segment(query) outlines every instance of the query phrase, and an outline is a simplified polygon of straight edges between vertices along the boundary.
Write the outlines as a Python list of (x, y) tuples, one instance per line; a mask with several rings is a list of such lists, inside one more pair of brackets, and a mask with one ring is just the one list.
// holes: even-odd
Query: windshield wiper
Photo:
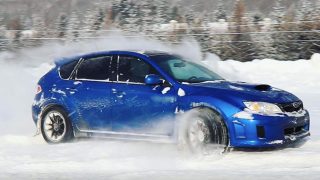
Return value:
[(226, 81), (227, 80), (221, 79), (217, 79), (219, 80), (211, 80), (197, 81), (192, 81), (182, 80), (178, 80), (180, 83), (185, 84), (189, 84), (204, 83), (218, 83)]
[(227, 80), (220, 79), (218, 80), (208, 80), (197, 82), (200, 83), (218, 83), (226, 81)]

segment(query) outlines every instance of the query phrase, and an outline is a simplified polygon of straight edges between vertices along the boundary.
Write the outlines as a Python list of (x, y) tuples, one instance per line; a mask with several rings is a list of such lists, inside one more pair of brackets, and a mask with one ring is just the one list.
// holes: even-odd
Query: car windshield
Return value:
[(209, 81), (225, 80), (224, 79), (215, 73), (204, 67), (198, 64), (188, 61), (185, 60), (178, 56), (168, 55), (157, 55), (152, 57), (152, 58), (162, 69), (176, 80), (180, 82), (181, 83), (199, 83)]

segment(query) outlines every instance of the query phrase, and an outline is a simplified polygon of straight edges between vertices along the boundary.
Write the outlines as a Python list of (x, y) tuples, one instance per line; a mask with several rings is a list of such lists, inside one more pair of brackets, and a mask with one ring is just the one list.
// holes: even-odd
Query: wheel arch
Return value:
[(225, 127), (227, 131), (227, 135), (228, 137), (227, 136), (228, 142), (228, 146), (230, 143), (230, 133), (231, 133), (229, 129), (230, 129), (226, 119), (225, 118), (221, 113), (218, 108), (217, 108), (213, 106), (210, 106), (204, 105), (202, 106), (198, 106), (194, 107), (191, 109), (189, 110), (205, 109), (206, 109), (216, 114), (221, 117), (223, 124)]
[(232, 116), (236, 113), (240, 111), (239, 107), (236, 106), (231, 103), (228, 102), (218, 98), (205, 96), (185, 96), (187, 97), (180, 98), (179, 105), (179, 110), (183, 112), (187, 112), (193, 109), (202, 108), (206, 108), (216, 113), (221, 116), (223, 122), (227, 130), (229, 143), (229, 146), (232, 141), (234, 141), (234, 129), (232, 120)]
[(62, 104), (54, 102), (50, 102), (52, 103), (49, 103), (43, 106), (42, 106), (41, 110), (42, 109), (39, 115), (39, 117), (37, 123), (37, 129), (40, 130), (41, 122), (44, 116), (48, 113), (50, 109), (57, 108), (59, 108), (63, 110), (68, 116), (68, 120), (69, 118), (73, 131), (73, 133), (75, 133), (74, 122), (71, 116), (73, 114), (69, 112), (71, 111), (67, 109), (69, 108), (67, 108)]
[(220, 99), (211, 97), (203, 96), (190, 96), (185, 98), (181, 98), (179, 104), (179, 110), (184, 111), (188, 111), (192, 109), (199, 108), (207, 108), (217, 113), (221, 116), (224, 121), (225, 125), (229, 125), (229, 120), (232, 115), (238, 112), (239, 112), (239, 108), (227, 102)]

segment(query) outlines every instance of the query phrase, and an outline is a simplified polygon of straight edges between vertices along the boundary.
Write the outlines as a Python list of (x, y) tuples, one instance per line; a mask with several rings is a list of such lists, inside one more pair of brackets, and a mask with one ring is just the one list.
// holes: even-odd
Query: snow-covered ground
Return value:
[[(127, 179), (239, 179), (269, 179), (273, 178), (296, 179), (301, 178), (320, 179), (320, 102), (320, 55), (316, 53), (311, 60), (302, 60), (291, 62), (281, 62), (273, 60), (256, 60), (252, 62), (242, 63), (234, 61), (218, 62), (214, 56), (209, 55), (206, 60), (210, 67), (228, 79), (252, 82), (265, 83), (293, 92), (304, 101), (306, 107), (311, 113), (311, 138), (303, 146), (269, 151), (234, 151), (224, 155), (194, 156), (182, 151), (178, 151), (174, 145), (139, 142), (128, 142), (92, 139), (84, 139), (71, 143), (56, 145), (47, 145), (40, 136), (33, 137), (35, 130), (31, 117), (31, 106), (37, 79), (51, 66), (47, 63), (52, 57), (84, 51), (85, 47), (81, 46), (79, 51), (75, 48), (71, 50), (62, 48), (57, 45), (49, 47), (44, 47), (31, 51), (26, 51), (19, 55), (4, 53), (0, 54), (0, 179)], [(193, 49), (193, 45), (187, 44), (178, 48), (177, 52), (193, 52), (194, 57), (200, 57), (197, 50), (187, 51)], [(136, 48), (145, 47), (157, 48), (159, 46), (147, 46), (143, 42), (132, 47)], [(121, 41), (112, 48), (120, 47)]]

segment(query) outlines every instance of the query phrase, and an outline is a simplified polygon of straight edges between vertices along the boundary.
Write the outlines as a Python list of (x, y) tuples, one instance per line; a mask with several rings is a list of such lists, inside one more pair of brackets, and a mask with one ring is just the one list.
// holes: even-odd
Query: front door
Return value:
[(119, 132), (126, 132), (142, 134), (172, 135), (174, 128), (174, 114), (177, 106), (175, 90), (168, 85), (167, 86), (163, 85), (152, 86), (144, 84), (145, 75), (152, 74), (159, 74), (154, 68), (143, 60), (132, 56), (118, 56), (117, 58), (118, 70), (117, 83), (113, 84), (111, 91), (111, 95), (113, 99), (112, 112), (112, 130)]

